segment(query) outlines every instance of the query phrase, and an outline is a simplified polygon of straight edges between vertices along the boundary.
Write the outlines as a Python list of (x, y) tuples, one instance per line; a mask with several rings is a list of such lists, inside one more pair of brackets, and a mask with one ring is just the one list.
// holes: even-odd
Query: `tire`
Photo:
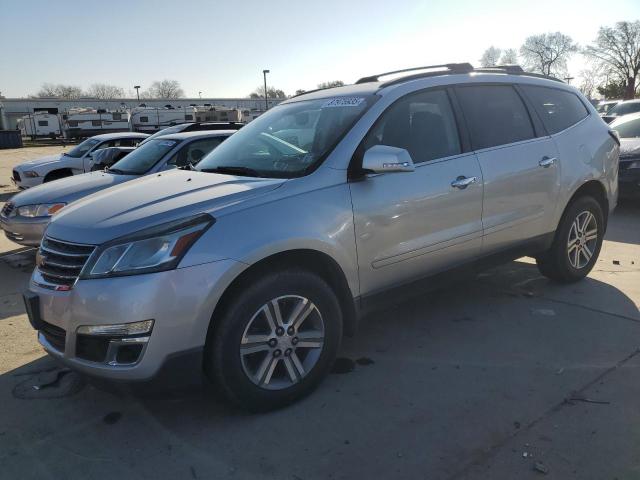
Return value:
[[(342, 313), (335, 293), (323, 279), (307, 270), (288, 269), (257, 277), (245, 283), (228, 302), (210, 330), (204, 357), (205, 372), (216, 388), (228, 401), (252, 412), (262, 412), (283, 407), (304, 397), (316, 388), (332, 367), (341, 341), (343, 325)], [(281, 313), (282, 323), (278, 322), (274, 301)], [(301, 315), (293, 315), (298, 307)], [(294, 317), (300, 321), (288, 323)]]
[(45, 183), (63, 178), (68, 177), (73, 175), (69, 172), (65, 171), (59, 171), (54, 171), (47, 174), (43, 180), (43, 183)]
[[(595, 264), (601, 249), (605, 230), (604, 216), (602, 208), (599, 202), (591, 196), (583, 196), (573, 201), (568, 207), (562, 217), (557, 229), (552, 245), (548, 251), (536, 258), (538, 269), (544, 276), (561, 283), (572, 283), (578, 281), (587, 276)], [(580, 225), (585, 225), (583, 232), (581, 233)], [(592, 238), (595, 232), (596, 238)], [(587, 256), (590, 251), (591, 256)]]

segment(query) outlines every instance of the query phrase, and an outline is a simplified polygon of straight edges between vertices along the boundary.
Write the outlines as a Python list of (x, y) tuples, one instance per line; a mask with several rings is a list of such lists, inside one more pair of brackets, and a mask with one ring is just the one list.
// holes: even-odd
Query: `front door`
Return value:
[(362, 151), (379, 144), (407, 149), (415, 165), (415, 171), (365, 175), (363, 179), (350, 183), (354, 217), (361, 289), (362, 296), (460, 264), (479, 254), (481, 248), (482, 228), (481, 220), (483, 183), (482, 174), (475, 154), (462, 152), (456, 121), (447, 92), (443, 89), (431, 89), (403, 97), (386, 110), (364, 140)]

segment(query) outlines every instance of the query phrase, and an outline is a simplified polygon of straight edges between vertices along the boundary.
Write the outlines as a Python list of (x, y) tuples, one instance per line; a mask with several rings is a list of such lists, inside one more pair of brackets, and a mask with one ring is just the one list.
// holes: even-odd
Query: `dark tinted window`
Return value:
[(619, 116), (628, 114), (633, 113), (640, 112), (640, 102), (633, 101), (631, 102), (623, 102), (619, 103), (614, 107), (610, 109), (607, 113), (609, 115), (615, 115)]
[(140, 118), (140, 122), (148, 122), (148, 117), (146, 116), (141, 116)]
[(119, 113), (113, 113), (112, 115), (112, 119), (115, 121), (121, 120), (121, 114)]
[(441, 90), (418, 93), (402, 98), (385, 111), (368, 136), (364, 144), (365, 150), (375, 145), (388, 145), (408, 150), (414, 163), (419, 163), (458, 154), (461, 152), (456, 124), (447, 93)]
[(48, 121), (44, 121), (40, 120), (39, 122), (38, 120), (38, 126), (48, 126)]
[(523, 86), (522, 87), (526, 94), (532, 102), (537, 112), (541, 118), (547, 130), (551, 134), (556, 133), (565, 129), (577, 123), (588, 115), (588, 110), (576, 95), (570, 92), (545, 87)]
[(527, 109), (519, 96), (512, 86), (477, 86), (459, 87), (457, 91), (471, 136), (472, 145), (475, 150), (525, 140), (536, 137)]
[(92, 120), (92, 126), (101, 126), (102, 124), (101, 120)]
[(171, 165), (175, 165), (179, 167), (185, 166), (188, 164), (197, 165), (204, 156), (210, 152), (221, 143), (224, 137), (214, 137), (193, 141), (185, 146), (166, 163)]

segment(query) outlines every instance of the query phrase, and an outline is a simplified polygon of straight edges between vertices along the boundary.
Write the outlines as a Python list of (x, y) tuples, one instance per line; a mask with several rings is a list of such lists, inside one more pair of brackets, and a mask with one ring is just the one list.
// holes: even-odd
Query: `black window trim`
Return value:
[[(547, 136), (554, 136), (562, 133), (580, 124), (587, 119), (591, 117), (592, 111), (579, 95), (572, 91), (552, 86), (532, 84), (521, 84), (524, 86), (529, 86), (541, 88), (545, 88), (554, 90), (574, 95), (584, 107), (587, 113), (587, 115), (579, 120), (578, 122), (574, 123), (563, 129), (557, 132), (553, 133), (548, 132), (541, 119), (540, 120), (543, 125), (544, 131), (547, 132)], [(531, 102), (532, 108), (535, 113), (537, 117), (539, 117), (536, 109), (534, 105), (532, 100), (527, 96), (525, 89), (521, 89), (522, 91), (522, 96), (526, 98)]]
[[(513, 142), (486, 147), (480, 149), (476, 148), (471, 144), (471, 151), (476, 152), (485, 152), (494, 149), (504, 148), (538, 140), (539, 138), (549, 137), (535, 111), (518, 89), (518, 84), (513, 82), (480, 82), (476, 83), (463, 83), (452, 85), (455, 93), (456, 89), (479, 86), (509, 86), (513, 88), (516, 94), (521, 100), (526, 111), (529, 117), (534, 134), (534, 137)], [(464, 120), (465, 130), (468, 132), (470, 144), (471, 142), (471, 136), (467, 121), (461, 107), (461, 113)], [(536, 128), (536, 121), (539, 121), (540, 128)]]
[(351, 158), (347, 171), (347, 178), (349, 182), (354, 181), (360, 181), (366, 177), (362, 168), (364, 142), (372, 131), (378, 126), (381, 120), (389, 110), (399, 102), (411, 96), (433, 91), (443, 91), (447, 97), (454, 117), (454, 121), (457, 130), (460, 149), (460, 153), (457, 154), (416, 163), (414, 168), (420, 168), (420, 167), (462, 156), (468, 154), (471, 150), (467, 150), (470, 146), (466, 125), (461, 117), (462, 113), (459, 105), (457, 99), (452, 97), (452, 85), (439, 85), (420, 89), (409, 92), (399, 97), (386, 107), (378, 116), (372, 125), (366, 131), (355, 150)]

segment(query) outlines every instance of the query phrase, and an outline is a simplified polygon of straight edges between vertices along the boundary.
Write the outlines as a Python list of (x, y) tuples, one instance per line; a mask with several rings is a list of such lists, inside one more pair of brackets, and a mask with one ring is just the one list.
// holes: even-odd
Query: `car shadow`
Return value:
[[(41, 358), (0, 376), (0, 392), (13, 398), (1, 415), (13, 415), (0, 444), (15, 436), (28, 439), (30, 431), (36, 432), (28, 449), (55, 478), (90, 468), (93, 478), (106, 478), (122, 472), (155, 472), (164, 478), (224, 478), (237, 474), (241, 478), (326, 478), (340, 469), (342, 477), (403, 478), (449, 476), (484, 449), (514, 435), (521, 426), (538, 417), (579, 386), (635, 348), (640, 319), (636, 303), (615, 287), (590, 277), (567, 288), (541, 278), (534, 264), (518, 260), (432, 292), (384, 308), (365, 317), (355, 338), (344, 340), (339, 356), (343, 368), (336, 369), (310, 397), (281, 410), (254, 416), (221, 402), (209, 387), (141, 394), (123, 388), (105, 393), (68, 371), (60, 377), (59, 368), (50, 358)], [(583, 304), (584, 296), (571, 290), (578, 287), (602, 302), (600, 312)], [(613, 301), (621, 315), (611, 316), (605, 312)], [(98, 461), (109, 461), (109, 469), (92, 469)], [(8, 461), (17, 464), (29, 455), (20, 453)]]
[(631, 228), (631, 226), (640, 224), (640, 199), (620, 199), (618, 204), (612, 215), (608, 225), (605, 240), (613, 241), (623, 243), (640, 245), (640, 227)]

